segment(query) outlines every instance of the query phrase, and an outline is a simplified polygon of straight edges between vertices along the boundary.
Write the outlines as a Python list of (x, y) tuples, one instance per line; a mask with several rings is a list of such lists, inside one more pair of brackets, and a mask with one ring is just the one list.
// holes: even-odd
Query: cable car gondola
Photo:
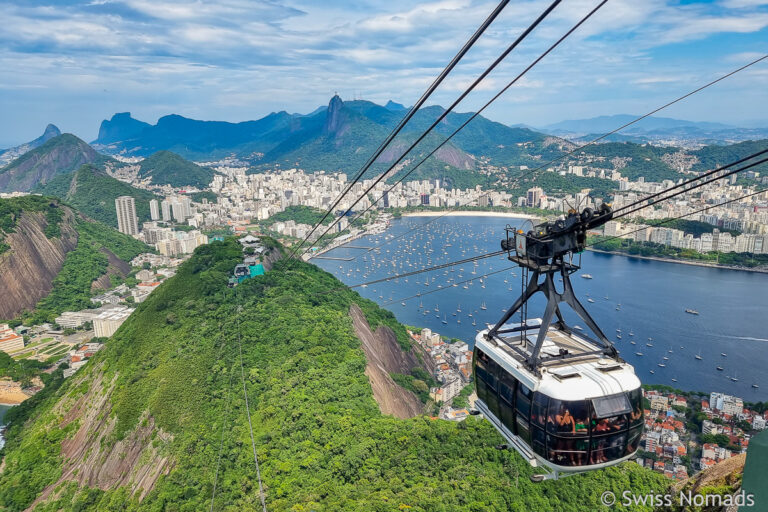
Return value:
[[(537, 226), (526, 234), (507, 227), (507, 237), (501, 243), (509, 258), (522, 267), (524, 281), (529, 270), (532, 274), (526, 289), (495, 326), (481, 331), (476, 335), (473, 362), (477, 395), (476, 408), (532, 466), (550, 469), (547, 474), (531, 477), (536, 481), (612, 466), (631, 458), (636, 454), (644, 426), (641, 384), (632, 366), (620, 358), (615, 348), (576, 298), (569, 277), (580, 267), (573, 263), (573, 253), (583, 251), (586, 240), (586, 231), (610, 220), (612, 213), (606, 204), (597, 213), (587, 207), (581, 214), (572, 211), (567, 217)], [(568, 304), (596, 337), (589, 336), (585, 330), (576, 331), (566, 324), (559, 308), (562, 303)], [(542, 318), (527, 318), (527, 301), (537, 292), (544, 293), (548, 302)], [(562, 292), (555, 287), (555, 273), (562, 277)], [(511, 324), (510, 319), (520, 311), (521, 322)]]

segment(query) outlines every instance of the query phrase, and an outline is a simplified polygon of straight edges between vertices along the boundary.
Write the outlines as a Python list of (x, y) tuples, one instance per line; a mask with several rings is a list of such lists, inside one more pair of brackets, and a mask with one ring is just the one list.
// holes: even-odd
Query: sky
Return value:
[[(411, 106), (497, 4), (482, 0), (440, 0), (431, 2), (364, 0), (0, 0), (0, 148), (22, 143), (39, 136), (49, 122), (88, 141), (96, 138), (100, 122), (118, 112), (130, 111), (135, 118), (154, 123), (161, 116), (174, 113), (198, 119), (234, 121), (254, 120), (276, 111), (307, 113), (326, 103), (335, 92), (345, 99), (361, 98), (383, 104), (389, 99)], [(642, 114), (768, 52), (768, 0), (612, 0), (487, 110), (486, 116), (501, 123), (543, 126), (559, 121), (622, 113)], [(659, 114), (666, 117), (749, 126), (768, 125), (768, 59)], [(551, 0), (513, 0), (429, 101), (446, 106), (548, 6)], [(565, 0), (456, 110), (475, 111), (591, 9), (599, 0)]]

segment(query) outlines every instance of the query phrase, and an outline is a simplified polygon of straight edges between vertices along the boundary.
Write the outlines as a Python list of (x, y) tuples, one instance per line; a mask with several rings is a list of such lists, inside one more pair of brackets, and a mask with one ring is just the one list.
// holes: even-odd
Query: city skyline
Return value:
[[(301, 0), (291, 5), (275, 1), (255, 7), (237, 0), (188, 4), (170, 1), (123, 0), (46, 5), (42, 2), (6, 2), (7, 21), (0, 30), (0, 62), (13, 71), (0, 81), (0, 106), (9, 121), (0, 130), (0, 148), (33, 139), (48, 122), (93, 141), (100, 121), (126, 110), (149, 123), (170, 112), (199, 119), (238, 121), (257, 119), (275, 110), (309, 113), (337, 92), (345, 99), (359, 97), (382, 104), (390, 99), (407, 105), (412, 103), (495, 4), (481, 1), (451, 0), (413, 5), (398, 0), (383, 5), (330, 2), (320, 7)], [(684, 2), (655, 0), (639, 6), (620, 0), (610, 2), (491, 109), (487, 117), (508, 124), (524, 123), (539, 126), (567, 119), (646, 111), (764, 54), (768, 34), (768, 3), (763, 0), (733, 0)], [(716, 121), (746, 126), (765, 120), (754, 106), (768, 101), (768, 68), (763, 63), (669, 110), (668, 116), (696, 121)], [(531, 1), (510, 5), (433, 98), (433, 103), (448, 104), (545, 6), (547, 2)], [(563, 4), (458, 110), (473, 111), (594, 5), (589, 1)]]

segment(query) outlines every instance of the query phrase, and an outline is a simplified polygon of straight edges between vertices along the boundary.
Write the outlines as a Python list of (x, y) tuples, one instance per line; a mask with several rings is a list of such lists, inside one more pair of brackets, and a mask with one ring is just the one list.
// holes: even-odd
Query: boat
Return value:
[(700, 360), (702, 360), (701, 352), (699, 352), (696, 356), (695, 354), (695, 359)]
[(459, 312), (461, 312), (461, 308), (460, 303), (457, 307), (457, 312), (461, 313)]
[(677, 382), (677, 379), (673, 377), (671, 380), (673, 382)]
[(724, 353), (719, 354), (723, 357), (727, 357), (727, 355), (728, 354)]
[(656, 365), (663, 368), (667, 366), (663, 363), (659, 363)]
[(718, 366), (717, 365), (716, 370), (721, 371), (723, 371), (723, 367), (722, 366)]
[(645, 346), (649, 347), (653, 347), (654, 345), (651, 343), (649, 342), (645, 344), (647, 345)]
[(444, 317), (442, 321), (443, 324), (447, 324), (447, 318), (444, 314)]
[(689, 314), (695, 315), (699, 315), (699, 312), (695, 310), (691, 309), (685, 309), (685, 312)]
[(620, 340), (621, 339), (622, 339), (621, 335), (617, 334), (616, 338)]
[(580, 278), (581, 277), (585, 279), (593, 279), (593, 276), (590, 274), (588, 274), (584, 273), (586, 274), (581, 274)]
[(636, 342), (634, 341), (630, 341), (630, 342), (632, 345), (636, 345)]
[(652, 374), (655, 374), (655, 371), (652, 369), (648, 371)]
[(636, 352), (636, 356), (643, 356), (643, 353), (641, 352)]
[(589, 298), (586, 300), (590, 303), (594, 303), (595, 302), (594, 299), (590, 298)]
[(760, 387), (756, 384), (752, 384), (751, 387), (756, 389)]

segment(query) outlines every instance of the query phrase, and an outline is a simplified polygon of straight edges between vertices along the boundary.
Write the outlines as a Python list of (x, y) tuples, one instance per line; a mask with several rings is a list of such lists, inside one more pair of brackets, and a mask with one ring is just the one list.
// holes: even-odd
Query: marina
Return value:
[[(634, 366), (644, 382), (671, 385), (681, 389), (703, 391), (717, 390), (742, 396), (749, 401), (766, 400), (760, 389), (768, 387), (768, 376), (755, 362), (763, 360), (768, 341), (761, 312), (768, 309), (768, 275), (631, 258), (587, 251), (581, 255), (581, 273), (588, 271), (593, 278), (574, 280), (574, 290), (579, 297), (586, 297), (585, 306), (605, 332), (616, 330), (618, 337), (613, 340), (621, 356)], [(432, 328), (472, 345), (476, 332), (497, 321), (499, 314), (510, 306), (521, 290), (521, 272), (505, 257), (487, 258), (405, 278), (400, 278), (357, 289), (360, 294), (388, 308), (405, 324)], [(440, 218), (424, 228), (394, 239), (431, 218), (427, 217), (396, 218), (385, 232), (359, 238), (357, 244), (378, 248), (368, 252), (340, 247), (327, 253), (332, 257), (353, 258), (345, 261), (316, 261), (318, 265), (333, 273), (347, 284), (358, 284), (396, 273), (404, 273), (498, 250), (506, 223), (515, 225), (516, 220), (494, 217), (456, 217)], [(528, 313), (534, 316), (534, 308), (543, 307), (543, 301), (533, 300)], [(687, 314), (680, 304), (688, 305), (700, 315)], [(418, 307), (420, 302), (429, 302), (431, 313)], [(567, 321), (576, 321), (565, 312)]]

